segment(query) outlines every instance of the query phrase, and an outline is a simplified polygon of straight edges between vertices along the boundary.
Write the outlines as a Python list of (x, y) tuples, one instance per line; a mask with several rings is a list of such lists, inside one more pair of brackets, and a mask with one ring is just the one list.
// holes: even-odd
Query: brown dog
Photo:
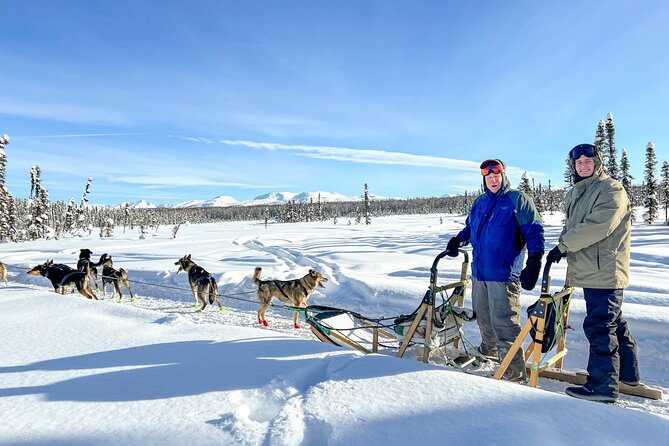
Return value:
[(7, 279), (7, 272), (6, 267), (0, 260), (0, 276), (5, 285), (7, 285), (8, 284)]
[[(258, 285), (258, 290), (257, 295), (261, 305), (257, 313), (258, 317), (258, 323), (269, 326), (265, 318), (265, 314), (270, 305), (273, 298), (277, 298), (282, 301), (291, 304), (292, 306), (305, 308), (308, 297), (317, 286), (324, 288), (326, 287), (321, 283), (329, 281), (322, 274), (312, 269), (306, 275), (299, 279), (287, 280), (260, 280), (261, 268), (256, 266), (253, 278), (253, 283)], [(294, 313), (294, 328), (301, 328), (297, 323), (298, 313)]]
[(112, 257), (105, 253), (101, 256), (99, 264), (102, 268), (102, 284), (103, 298), (106, 298), (106, 292), (107, 284), (112, 284), (112, 298), (118, 295), (119, 302), (122, 300), (121, 285), (123, 285), (129, 293), (131, 302), (135, 299), (130, 286), (127, 273), (123, 268), (114, 269)]
[(203, 268), (199, 266), (191, 259), (191, 255), (188, 254), (174, 263), (179, 266), (177, 274), (181, 271), (187, 271), (189, 283), (195, 300), (195, 306), (198, 306), (198, 299), (202, 305), (198, 311), (203, 311), (207, 304), (207, 295), (209, 300), (209, 304), (213, 304), (215, 300), (220, 310), (222, 310), (219, 297), (217, 283), (214, 277)]

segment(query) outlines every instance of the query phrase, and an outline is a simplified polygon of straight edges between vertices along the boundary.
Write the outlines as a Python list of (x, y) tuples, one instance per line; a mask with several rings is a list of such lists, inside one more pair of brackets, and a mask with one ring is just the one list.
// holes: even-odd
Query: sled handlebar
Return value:
[[(541, 294), (542, 296), (550, 294), (550, 271), (551, 267), (554, 262), (550, 262), (546, 261), (543, 271), (541, 287)], [(569, 276), (568, 270), (565, 278), (564, 288), (571, 288)]]
[[(437, 266), (440, 260), (448, 255), (449, 250), (445, 250), (437, 255), (434, 260), (430, 272), (431, 272), (430, 283), (436, 284), (437, 280)], [(458, 253), (463, 255), (464, 257), (463, 263), (468, 264), (469, 262), (469, 256), (468, 252), (458, 248)]]

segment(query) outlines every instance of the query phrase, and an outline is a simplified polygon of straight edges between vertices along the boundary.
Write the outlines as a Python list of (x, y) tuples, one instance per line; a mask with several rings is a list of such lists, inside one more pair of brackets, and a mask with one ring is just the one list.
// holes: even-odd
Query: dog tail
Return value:
[(259, 285), (260, 281), (260, 276), (262, 268), (260, 267), (256, 267), (254, 272), (253, 279), (254, 280), (252, 280), (254, 284)]
[(217, 296), (219, 295), (216, 280), (212, 277), (210, 278), (210, 282), (209, 303), (212, 306)]
[(103, 253), (100, 257), (99, 261), (92, 264), (92, 266), (95, 270), (95, 267), (100, 266), (101, 266), (103, 262), (107, 259), (108, 255), (107, 253)]

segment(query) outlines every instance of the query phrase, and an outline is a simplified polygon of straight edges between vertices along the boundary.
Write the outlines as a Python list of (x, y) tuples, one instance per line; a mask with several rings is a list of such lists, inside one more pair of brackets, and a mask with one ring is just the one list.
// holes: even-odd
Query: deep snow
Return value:
[[(292, 314), (278, 306), (268, 310), (269, 329), (257, 327), (254, 288), (250, 280), (255, 265), (263, 267), (263, 277), (296, 278), (315, 267), (330, 279), (326, 289), (315, 292), (309, 303), (343, 307), (371, 316), (390, 316), (409, 312), (418, 306), (428, 284), (431, 262), (464, 221), (465, 216), (447, 216), (440, 225), (438, 215), (376, 218), (371, 226), (322, 223), (281, 224), (235, 223), (184, 226), (173, 240), (170, 228), (161, 228), (156, 235), (140, 241), (135, 231), (117, 229), (113, 239), (79, 238), (0, 245), (0, 258), (9, 268), (10, 285), (0, 285), (0, 335), (3, 339), (0, 360), (0, 444), (215, 444), (340, 445), (450, 443), (461, 444), (667, 444), (669, 440), (669, 339), (666, 334), (669, 321), (668, 277), (669, 239), (666, 226), (633, 226), (632, 278), (623, 309), (638, 342), (643, 381), (666, 392), (659, 402), (623, 395), (615, 406), (585, 402), (564, 396), (565, 383), (540, 378), (539, 389), (489, 379), (491, 368), (467, 374), (437, 365), (382, 355), (367, 355), (319, 343), (307, 328), (292, 329)], [(80, 247), (111, 254), (117, 267), (128, 269), (136, 301), (89, 301), (79, 295), (56, 295), (45, 278), (26, 276), (25, 270), (48, 259), (74, 266)], [(186, 253), (217, 278), (226, 312), (210, 308), (196, 314), (185, 274), (176, 274), (175, 261)], [(585, 308), (579, 289), (572, 302), (565, 368), (585, 369), (588, 347), (580, 326)], [(460, 261), (446, 258), (439, 266), (443, 282), (458, 280)], [(561, 215), (546, 215), (547, 247), (555, 245)], [(565, 266), (563, 261), (552, 268), (553, 291), (562, 287)], [(478, 343), (476, 323), (469, 323), (464, 330), (469, 341)], [(523, 308), (537, 299), (539, 289), (522, 295)]]

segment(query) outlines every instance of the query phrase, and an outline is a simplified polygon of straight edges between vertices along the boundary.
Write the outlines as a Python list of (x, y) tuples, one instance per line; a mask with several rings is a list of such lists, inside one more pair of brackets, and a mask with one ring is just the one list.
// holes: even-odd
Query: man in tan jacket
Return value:
[(631, 232), (631, 206), (627, 195), (621, 184), (604, 173), (601, 155), (592, 144), (579, 144), (569, 152), (574, 180), (574, 187), (568, 191), (565, 199), (566, 221), (557, 246), (548, 253), (547, 262), (559, 262), (562, 257), (567, 257), (569, 277), (572, 286), (582, 287), (586, 304), (586, 316), (583, 323), (583, 329), (590, 344), (587, 382), (581, 387), (568, 387), (565, 392), (572, 397), (601, 402), (614, 402), (618, 395), (619, 380), (629, 385), (639, 385), (639, 373), (636, 343), (629, 330), (621, 310), (624, 289), (629, 283), (630, 238)]

